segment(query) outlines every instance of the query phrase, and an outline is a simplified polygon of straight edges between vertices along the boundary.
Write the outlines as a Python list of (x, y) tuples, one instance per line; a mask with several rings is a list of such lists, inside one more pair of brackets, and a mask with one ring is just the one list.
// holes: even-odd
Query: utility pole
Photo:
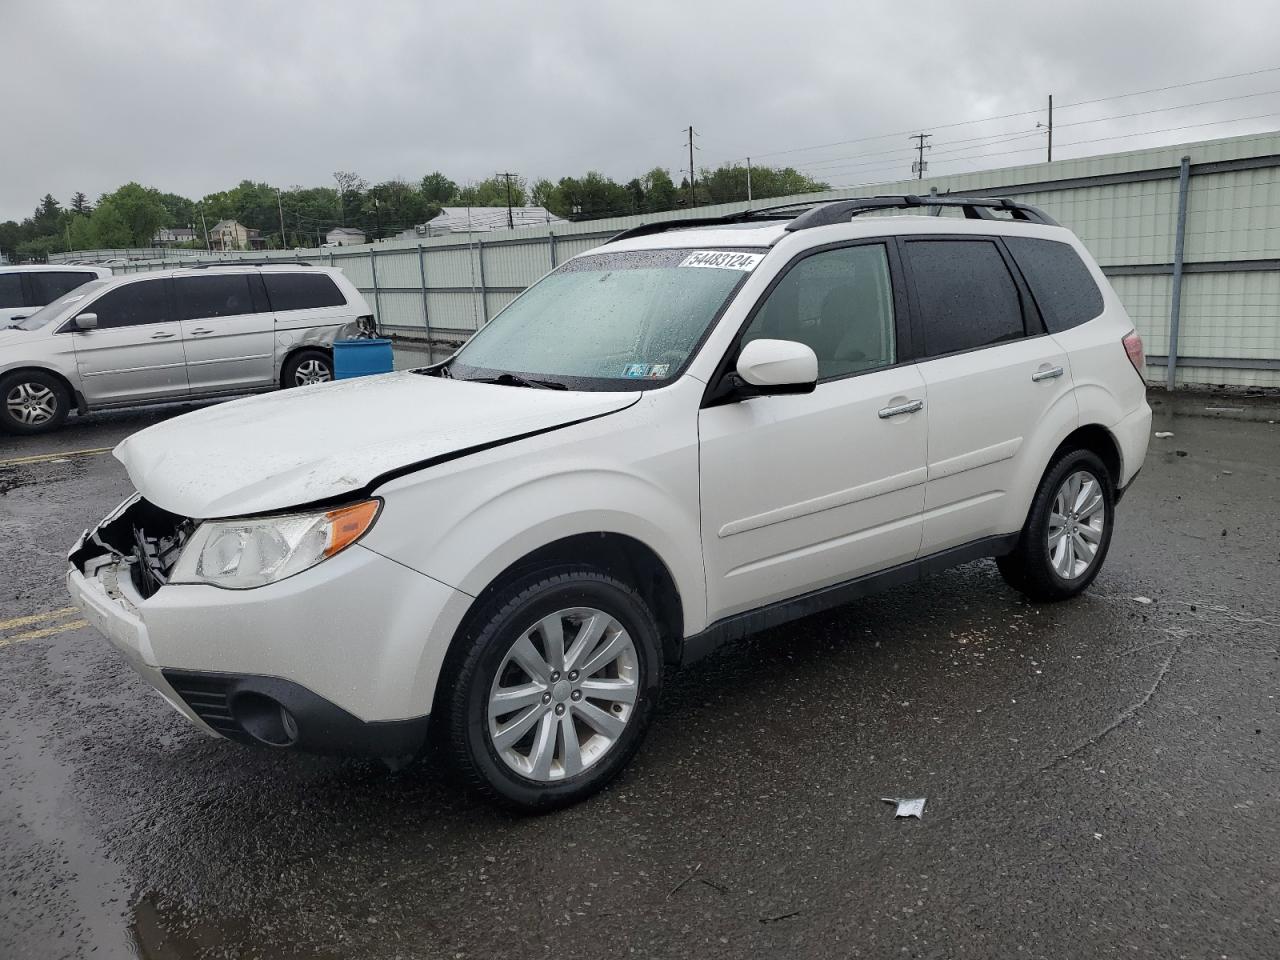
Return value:
[(695, 131), (692, 125), (687, 128), (688, 133), (689, 169), (689, 207), (695, 206), (695, 183), (694, 160), (694, 141)]
[(508, 225), (510, 229), (514, 229), (514, 223), (512, 211), (512, 178), (517, 175), (508, 172), (496, 174), (505, 180), (506, 186), (507, 203)]
[(380, 203), (379, 198), (374, 197), (375, 217), (375, 224), (374, 239), (376, 240), (380, 235)]
[(1052, 163), (1053, 155), (1053, 96), (1051, 93), (1048, 98), (1048, 119), (1047, 142), (1047, 161)]
[(201, 204), (200, 209), (200, 213), (202, 226), (206, 242), (206, 247), (208, 252), (211, 252), (211, 244), (204, 212)]
[(285, 249), (287, 245), (282, 207), (281, 191), (277, 187), (277, 192), (278, 208), (281, 233), (281, 249)]
[(750, 206), (752, 199), (751, 174), (751, 164), (750, 157), (746, 157), (747, 191), (747, 201)]
[(916, 142), (916, 147), (918, 155), (917, 161), (913, 163), (912, 170), (918, 180), (923, 179), (923, 175), (927, 168), (927, 164), (924, 160), (924, 151), (931, 148), (926, 141), (931, 138), (931, 134), (921, 132), (908, 138)]

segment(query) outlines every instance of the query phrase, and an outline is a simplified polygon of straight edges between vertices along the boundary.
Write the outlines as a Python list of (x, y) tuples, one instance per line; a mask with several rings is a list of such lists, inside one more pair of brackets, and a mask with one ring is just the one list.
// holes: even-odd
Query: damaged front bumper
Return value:
[(435, 677), (422, 671), (432, 634), (450, 634), (469, 597), (357, 545), (294, 577), (258, 588), (234, 591), (206, 585), (168, 584), (167, 575), (196, 522), (174, 517), (135, 495), (80, 538), (68, 555), (67, 587), (73, 602), (130, 664), (173, 707), (208, 733), (247, 743), (314, 752), (399, 758), (417, 751), (425, 741)]

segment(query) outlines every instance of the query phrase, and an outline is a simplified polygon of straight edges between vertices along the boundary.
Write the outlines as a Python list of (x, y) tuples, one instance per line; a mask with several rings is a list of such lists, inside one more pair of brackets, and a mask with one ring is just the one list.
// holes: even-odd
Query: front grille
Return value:
[(230, 681), (220, 678), (165, 669), (164, 675), (175, 691), (197, 716), (216, 732), (231, 739), (246, 742), (250, 740), (245, 730), (232, 714), (230, 708)]

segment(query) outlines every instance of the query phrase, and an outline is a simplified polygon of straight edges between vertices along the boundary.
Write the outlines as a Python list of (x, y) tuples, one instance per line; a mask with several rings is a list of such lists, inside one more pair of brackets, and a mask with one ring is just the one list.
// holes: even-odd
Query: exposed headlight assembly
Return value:
[(310, 568), (354, 543), (372, 526), (379, 513), (381, 500), (372, 499), (327, 511), (311, 511), (241, 519), (204, 521), (191, 535), (170, 575), (169, 583), (208, 584), (229, 589), (246, 589), (276, 582)]

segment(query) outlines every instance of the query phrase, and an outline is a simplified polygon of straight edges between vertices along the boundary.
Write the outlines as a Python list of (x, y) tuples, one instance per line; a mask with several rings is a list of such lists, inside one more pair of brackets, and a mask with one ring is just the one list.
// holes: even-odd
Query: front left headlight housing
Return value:
[(206, 521), (200, 524), (185, 545), (168, 581), (172, 584), (205, 584), (231, 589), (247, 589), (273, 583), (306, 570), (352, 545), (374, 524), (381, 507), (381, 501), (375, 498), (326, 511), (309, 511), (250, 518)]

